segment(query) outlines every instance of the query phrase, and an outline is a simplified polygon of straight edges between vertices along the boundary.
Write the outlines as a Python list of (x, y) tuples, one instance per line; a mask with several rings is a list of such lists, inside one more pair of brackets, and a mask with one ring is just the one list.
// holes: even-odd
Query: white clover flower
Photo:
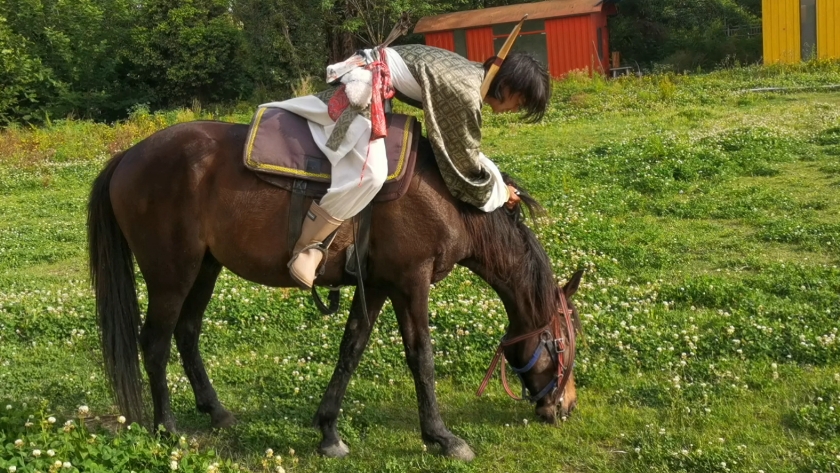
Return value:
[(13, 473), (17, 471), (17, 467), (13, 465), (8, 467), (8, 471), (11, 473)]
[(172, 460), (169, 466), (172, 471), (178, 470), (179, 464), (178, 466), (178, 462), (174, 460)]
[(54, 424), (56, 422), (56, 418), (52, 416), (49, 416), (47, 420), (50, 424)]
[(289, 449), (289, 454), (290, 456), (294, 456), (295, 454), (295, 450), (292, 448)]
[(11, 405), (6, 405), (6, 410), (11, 410), (13, 406)]
[(637, 454), (640, 453), (641, 449), (640, 447), (636, 447), (634, 450)]
[(79, 414), (84, 416), (88, 414), (90, 411), (88, 406), (84, 405), (80, 406), (79, 405), (78, 412)]
[(40, 457), (42, 452), (38, 449), (34, 449), (36, 450), (33, 450), (32, 455), (35, 457)]
[(121, 415), (117, 418), (117, 422), (120, 424), (125, 424), (126, 420), (127, 419), (123, 416)]
[(49, 449), (48, 451), (47, 449), (47, 454), (49, 457), (53, 457), (55, 455), (55, 451), (51, 449)]
[(29, 427), (33, 426), (33, 423), (31, 421), (27, 421), (24, 425), (25, 427)]
[(22, 439), (16, 439), (14, 443), (15, 447), (22, 447), (24, 443)]
[(269, 448), (265, 451), (266, 458), (267, 457), (272, 457), (274, 454), (273, 449)]
[(66, 461), (62, 463), (62, 468), (67, 469), (73, 468), (71, 462), (67, 461)]
[(285, 473), (285, 469), (281, 466), (279, 465), (275, 467), (275, 472), (278, 473)]
[(62, 466), (62, 462), (60, 460), (56, 460), (53, 465), (56, 469), (61, 468)]

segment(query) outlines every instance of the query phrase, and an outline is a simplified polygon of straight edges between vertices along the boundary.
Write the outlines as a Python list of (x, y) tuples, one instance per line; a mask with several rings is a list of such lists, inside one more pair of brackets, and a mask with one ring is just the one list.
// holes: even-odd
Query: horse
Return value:
[[(112, 157), (93, 183), (88, 206), (89, 263), (105, 369), (121, 413), (140, 423), (144, 417), (138, 344), (153, 398), (154, 427), (176, 432), (165, 375), (173, 335), (199, 411), (210, 415), (212, 428), (225, 428), (235, 423), (234, 415), (222, 406), (206, 372), (198, 344), (202, 318), (222, 267), (249, 281), (273, 287), (297, 287), (286, 269), (291, 255), (286, 240), (291, 193), (266, 183), (244, 166), (241, 159), (249, 126), (211, 121), (200, 121), (171, 125)], [(442, 455), (469, 461), (475, 456), (466, 442), (449, 431), (441, 418), (435, 392), (433, 346), (429, 337), (429, 287), (447, 276), (457, 264), (465, 266), (489, 284), (501, 298), (509, 319), (508, 344), (499, 349), (511, 364), (532, 366), (520, 376), (524, 390), (545, 394), (534, 402), (537, 417), (549, 422), (572, 411), (577, 402), (573, 374), (562, 389), (556, 386), (560, 360), (542, 348), (549, 323), (562, 323), (568, 335), (574, 328), (556, 314), (567, 302), (576, 325), (580, 321), (570, 300), (578, 288), (582, 273), (578, 271), (562, 289), (558, 287), (546, 252), (517, 213), (500, 209), (488, 214), (456, 200), (447, 189), (435, 163), (430, 144), (422, 138), (416, 168), (408, 192), (397, 200), (374, 204), (363, 298), (356, 291), (340, 346), (339, 360), (314, 417), (314, 425), (322, 431), (319, 453), (331, 457), (344, 457), (350, 452), (337, 432), (337, 418), (348, 383), (370, 338), (373, 325), (387, 298), (392, 301), (402, 338), (407, 363), (414, 378), (423, 442), (440, 445)], [(344, 224), (336, 234), (317, 285), (334, 286), (348, 282), (343, 263), (352, 238), (351, 225)], [(134, 261), (147, 285), (148, 305), (142, 327), (134, 274)], [(521, 191), (522, 203), (533, 212), (542, 209), (525, 191)]]

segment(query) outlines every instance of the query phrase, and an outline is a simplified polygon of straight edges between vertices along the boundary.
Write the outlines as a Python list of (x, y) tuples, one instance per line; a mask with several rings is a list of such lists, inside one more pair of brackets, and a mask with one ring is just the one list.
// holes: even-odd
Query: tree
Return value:
[(195, 99), (208, 103), (236, 100), (248, 94), (249, 90), (242, 62), (243, 43), (240, 29), (230, 11), (228, 0), (145, 0), (135, 6), (137, 10), (136, 26), (132, 27), (131, 34), (134, 50), (127, 54), (132, 66), (132, 81), (148, 90), (152, 107), (189, 105)]
[[(461, 10), (473, 3), (469, 0), (434, 1), (430, 0), (324, 0), (325, 19), (331, 62), (343, 60), (359, 47), (371, 47), (381, 44), (403, 13), (407, 12), (413, 22), (425, 16)], [(502, 0), (497, 3), (521, 3), (523, 0), (509, 2)]]
[(56, 0), (7, 0), (0, 4), (0, 14), (7, 16), (10, 29), (27, 41), (29, 53), (51, 71), (55, 79), (65, 85), (57, 96), (50, 98), (52, 112), (57, 117), (69, 113), (96, 118), (108, 118), (125, 111), (114, 109), (114, 97), (120, 97), (118, 68), (122, 49), (131, 49), (127, 43), (130, 21), (128, 0), (78, 0), (71, 2)]
[(40, 59), (31, 55), (28, 50), (32, 46), (25, 38), (14, 33), (8, 25), (5, 17), (0, 16), (0, 126), (4, 126), (17, 122), (41, 122), (48, 116), (50, 101), (63, 86), (53, 79), (52, 71), (41, 63)]
[(314, 75), (322, 78), (327, 58), (323, 10), (319, 4), (311, 0), (236, 0), (233, 4), (233, 14), (242, 27), (244, 58), (245, 67), (260, 100), (270, 100), (287, 95), (295, 83), (302, 79)]
[(757, 60), (761, 53), (760, 37), (727, 36), (727, 25), (747, 26), (759, 23), (759, 18), (745, 6), (754, 7), (750, 0), (623, 0), (619, 4), (619, 14), (610, 20), (611, 48), (621, 52), (623, 58), (650, 67), (655, 63), (669, 64), (677, 71), (714, 68), (728, 58), (736, 57), (740, 62), (752, 62)]

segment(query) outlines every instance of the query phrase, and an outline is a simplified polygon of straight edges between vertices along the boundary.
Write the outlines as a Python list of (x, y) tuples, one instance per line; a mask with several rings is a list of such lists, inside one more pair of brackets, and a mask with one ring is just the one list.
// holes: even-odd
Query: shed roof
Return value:
[(484, 26), (495, 24), (512, 23), (518, 22), (527, 13), (529, 20), (533, 20), (587, 14), (601, 11), (605, 0), (547, 0), (547, 1), (519, 4), (475, 10), (464, 11), (425, 17), (419, 20), (413, 33), (426, 33)]

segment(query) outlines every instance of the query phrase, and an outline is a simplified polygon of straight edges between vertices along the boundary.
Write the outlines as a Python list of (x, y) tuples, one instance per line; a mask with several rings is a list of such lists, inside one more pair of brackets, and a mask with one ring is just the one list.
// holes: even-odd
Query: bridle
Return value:
[[(575, 353), (575, 333), (571, 319), (572, 312), (569, 308), (563, 289), (558, 289), (561, 306), (557, 313), (547, 325), (532, 332), (509, 339), (507, 333), (502, 338), (485, 376), (476, 394), (481, 397), (489, 382), (497, 365), (501, 359), (501, 378), (503, 387), (509, 396), (515, 400), (525, 400), (534, 403), (558, 389), (562, 395), (571, 376), (574, 365)], [(522, 397), (516, 396), (509, 387), (506, 376), (504, 348), (530, 338), (538, 335), (541, 339), (529, 361), (523, 368), (511, 367), (520, 379), (522, 386)], [(532, 396), (528, 395), (524, 380), (523, 375), (532, 369), (541, 355), (544, 349), (548, 351), (556, 366), (557, 371), (552, 381), (547, 384), (540, 392)], [(560, 325), (560, 314), (565, 318), (567, 337), (563, 337)], [(565, 364), (564, 356), (568, 350), (569, 356), (569, 363)]]

